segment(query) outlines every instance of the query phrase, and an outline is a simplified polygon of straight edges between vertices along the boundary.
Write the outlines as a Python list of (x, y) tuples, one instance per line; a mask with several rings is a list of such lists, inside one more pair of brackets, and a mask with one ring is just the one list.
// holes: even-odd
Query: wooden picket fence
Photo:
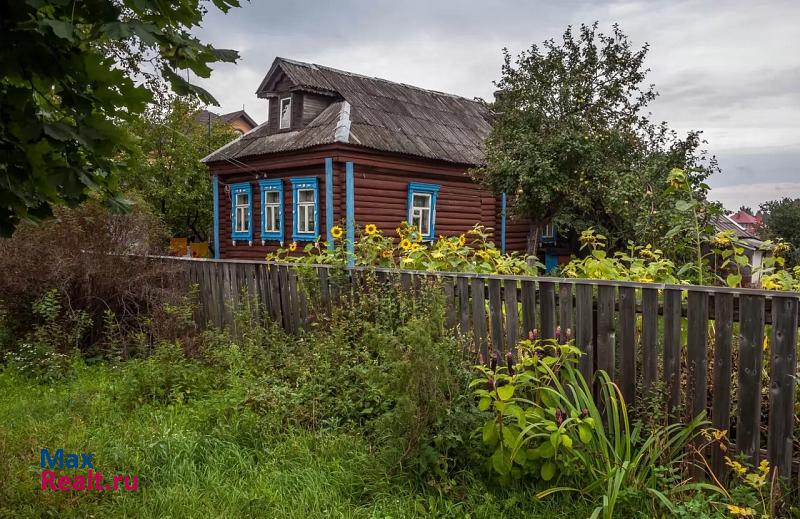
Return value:
[[(223, 260), (172, 259), (182, 265), (188, 282), (199, 285), (198, 320), (222, 326), (231, 322), (237, 305), (252, 297), (267, 316), (291, 333), (308, 328), (311, 322), (330, 312), (345, 292), (360, 290), (360, 279), (368, 275), (412, 291), (423, 283), (434, 283), (444, 292), (447, 325), (470, 338), (476, 357), (479, 351), (486, 360), (493, 349), (501, 354), (510, 349), (531, 330), (537, 329), (540, 337), (554, 337), (559, 326), (563, 341), (569, 328), (577, 346), (584, 352), (579, 366), (588, 381), (596, 369), (603, 369), (616, 381), (629, 406), (658, 386), (666, 390), (668, 412), (694, 416), (706, 410), (715, 429), (728, 430), (736, 449), (756, 463), (765, 458), (784, 476), (790, 476), (798, 463), (792, 459), (793, 433), (798, 421), (794, 399), (796, 388), (799, 293), (684, 285), (673, 285), (597, 280), (406, 271), (375, 268), (344, 269), (321, 265), (300, 268), (292, 264)], [(717, 449), (712, 454), (712, 467), (718, 474), (724, 470), (723, 453)]]

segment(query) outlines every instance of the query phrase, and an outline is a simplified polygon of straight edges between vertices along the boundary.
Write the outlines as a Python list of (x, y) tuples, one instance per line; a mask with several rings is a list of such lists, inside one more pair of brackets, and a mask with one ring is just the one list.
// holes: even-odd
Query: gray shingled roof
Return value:
[(205, 158), (205, 162), (238, 159), (279, 152), (303, 149), (323, 144), (344, 143), (372, 149), (469, 165), (481, 164), (484, 157), (484, 141), (491, 129), (484, 109), (479, 102), (457, 96), (311, 64), (276, 58), (259, 91), (277, 68), (281, 69), (298, 89), (330, 95), (339, 100), (328, 107), (306, 127), (297, 131), (269, 134), (267, 124), (262, 125)]
[(734, 236), (742, 241), (747, 248), (756, 249), (763, 247), (764, 242), (754, 235), (750, 233), (743, 227), (733, 220), (727, 215), (721, 215), (716, 218), (714, 224), (716, 232), (728, 231), (732, 231)]

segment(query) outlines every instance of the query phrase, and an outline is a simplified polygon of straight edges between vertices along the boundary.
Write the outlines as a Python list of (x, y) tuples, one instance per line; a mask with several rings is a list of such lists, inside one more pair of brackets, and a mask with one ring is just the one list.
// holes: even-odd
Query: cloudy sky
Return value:
[(224, 15), (212, 8), (197, 35), (219, 47), (239, 49), (242, 59), (235, 65), (220, 65), (209, 80), (198, 81), (215, 95), (222, 105), (217, 110), (226, 112), (244, 108), (260, 123), (266, 118), (266, 102), (253, 94), (275, 56), (292, 58), (465, 96), (489, 98), (499, 75), (503, 46), (516, 52), (549, 38), (558, 38), (567, 25), (599, 21), (606, 33), (616, 21), (638, 46), (649, 42), (649, 79), (661, 94), (651, 107), (655, 119), (668, 121), (677, 130), (703, 129), (709, 150), (718, 157), (723, 172), (711, 178), (712, 196), (733, 210), (744, 204), (757, 207), (760, 202), (785, 196), (800, 197), (800, 29), (800, 0), (654, 1), (622, 2), (585, 1), (363, 0), (273, 2), (266, 0), (254, 0)]

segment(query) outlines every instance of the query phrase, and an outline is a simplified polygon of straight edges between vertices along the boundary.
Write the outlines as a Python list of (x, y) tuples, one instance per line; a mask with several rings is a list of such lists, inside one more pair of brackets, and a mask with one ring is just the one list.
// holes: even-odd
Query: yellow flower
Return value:
[(763, 473), (761, 474), (766, 474), (769, 472), (770, 468), (769, 462), (766, 460), (762, 460), (759, 465), (759, 470)]
[(343, 230), (341, 226), (335, 226), (331, 228), (331, 233), (332, 237), (337, 239), (342, 237), (343, 233)]
[(400, 243), (400, 247), (404, 250), (409, 250), (409, 249), (411, 246), (411, 242), (406, 238), (404, 238)]
[(411, 245), (411, 250), (412, 252), (416, 252), (420, 250), (421, 247), (419, 243), (415, 243)]
[(739, 517), (753, 517), (755, 512), (753, 509), (746, 507), (741, 507), (734, 505), (727, 505), (728, 511), (733, 515)]
[(298, 246), (296, 242), (292, 242), (289, 246), (288, 249), (291, 253), (292, 252), (296, 251)]
[(365, 227), (365, 233), (370, 236), (374, 235), (377, 233), (377, 229), (376, 225), (372, 224), (367, 224)]
[(459, 247), (461, 247), (465, 246), (466, 242), (466, 238), (464, 234), (461, 234), (458, 238), (458, 243)]
[(768, 336), (765, 335), (763, 339), (762, 346), (763, 351), (767, 351), (769, 347), (769, 340)]
[(415, 261), (411, 258), (405, 257), (406, 258), (402, 258), (401, 262), (404, 264), (411, 264)]
[(381, 256), (384, 258), (388, 258), (392, 257), (392, 251), (388, 249), (382, 251)]
[(736, 461), (731, 460), (731, 458), (725, 455), (725, 460), (727, 465), (739, 475), (746, 474), (747, 470), (742, 464)]
[(441, 259), (445, 257), (446, 256), (442, 253), (438, 251), (432, 254), (432, 257), (435, 259)]
[(781, 283), (777, 281), (771, 277), (765, 276), (762, 280), (761, 284), (763, 289), (768, 290), (780, 290), (783, 288)]

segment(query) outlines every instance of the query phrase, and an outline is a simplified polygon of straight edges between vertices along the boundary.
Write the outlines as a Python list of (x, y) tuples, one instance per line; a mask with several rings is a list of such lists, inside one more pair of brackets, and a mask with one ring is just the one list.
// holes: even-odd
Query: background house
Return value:
[(764, 242), (732, 218), (734, 216), (722, 215), (717, 217), (715, 224), (715, 228), (716, 232), (731, 231), (735, 237), (739, 239), (746, 255), (749, 260), (749, 265), (742, 268), (742, 286), (749, 287), (756, 287), (760, 286), (760, 273), (758, 270), (763, 263), (764, 259), (770, 252), (765, 246)]
[(214, 113), (207, 110), (200, 110), (194, 115), (194, 120), (200, 124), (206, 125), (216, 121), (227, 123), (230, 126), (240, 135), (247, 133), (256, 127), (257, 123), (243, 110), (228, 113), (220, 115)]
[(759, 211), (755, 216), (741, 209), (730, 216), (730, 219), (741, 227), (754, 237), (759, 235), (764, 224), (762, 215)]
[(330, 228), (348, 221), (348, 238), (354, 237), (356, 228), (371, 222), (389, 233), (403, 220), (416, 225), (427, 239), (463, 233), (477, 223), (494, 229), (494, 242), (505, 251), (522, 251), (526, 246), (528, 224), (508, 220), (508, 199), (485, 190), (467, 175), (468, 169), (483, 162), (484, 142), (491, 128), (483, 104), (466, 98), (277, 57), (256, 91), (259, 97), (269, 100), (269, 120), (205, 158), (213, 178), (215, 255), (226, 258), (263, 258), (266, 253), (291, 241), (331, 240)]

